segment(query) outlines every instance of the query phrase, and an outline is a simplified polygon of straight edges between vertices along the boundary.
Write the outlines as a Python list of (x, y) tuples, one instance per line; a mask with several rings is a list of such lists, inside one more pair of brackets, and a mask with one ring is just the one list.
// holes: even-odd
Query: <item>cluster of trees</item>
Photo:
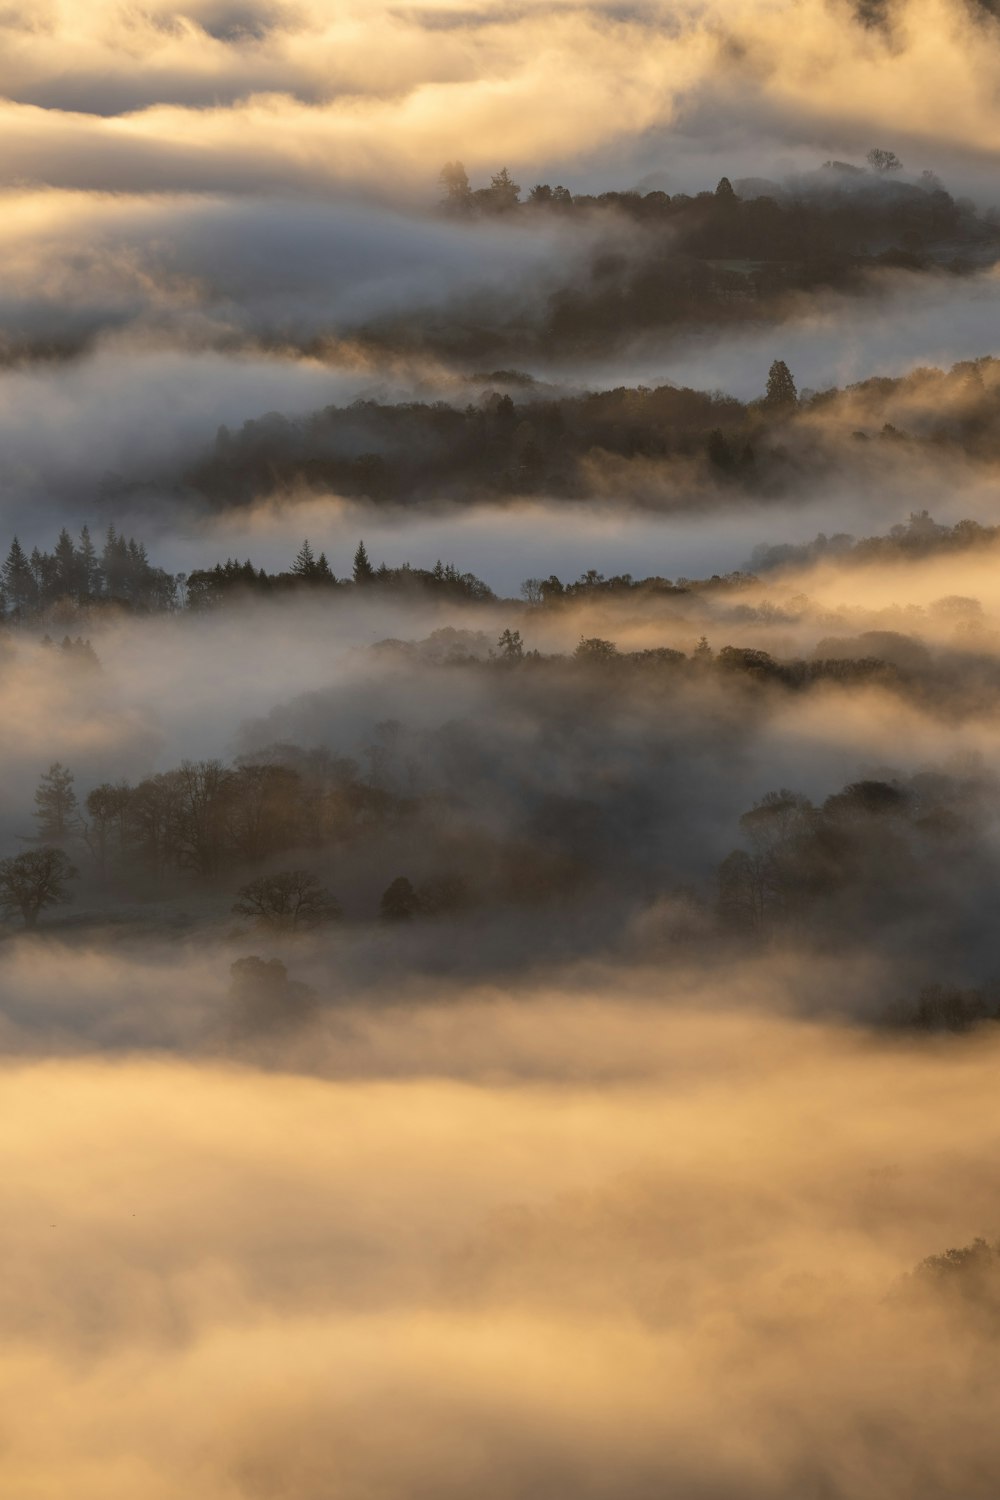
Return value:
[[(216, 882), (234, 868), (271, 863), (286, 849), (324, 846), (399, 824), (413, 813), (415, 804), (378, 785), (397, 726), (388, 722), (377, 728), (368, 778), (362, 782), (357, 764), (318, 752), (306, 754), (284, 746), (285, 759), (244, 760), (228, 768), (218, 761), (190, 762), (139, 783), (102, 783), (78, 801), (72, 771), (57, 761), (41, 777), (34, 796), (38, 847), (0, 861), (0, 911), (5, 917), (18, 916), (33, 930), (45, 909), (71, 900), (71, 883), (80, 875), (65, 847), (86, 851), (102, 883), (115, 873), (163, 875), (170, 870)], [(297, 867), (262, 872), (237, 888), (231, 912), (268, 931), (295, 934), (339, 920), (342, 908), (314, 870)], [(390, 923), (454, 912), (466, 907), (470, 896), (461, 878), (446, 874), (416, 886), (405, 876), (396, 877), (382, 893), (378, 914)]]
[(172, 871), (212, 879), (229, 869), (268, 861), (286, 850), (320, 846), (348, 839), (369, 826), (400, 821), (413, 809), (411, 803), (379, 784), (379, 745), (372, 746), (370, 775), (363, 779), (358, 763), (319, 752), (308, 755), (288, 749), (283, 757), (242, 759), (230, 767), (217, 760), (189, 762), (134, 784), (125, 780), (97, 785), (79, 802), (72, 772), (55, 762), (42, 778), (35, 796), (36, 837), (46, 845), (86, 848), (101, 879), (141, 872), (158, 879)]
[[(864, 780), (849, 785), (817, 806), (807, 797), (785, 788), (768, 794), (739, 820), (745, 843), (726, 857), (718, 871), (718, 911), (728, 928), (750, 935), (815, 935), (913, 920), (922, 898), (932, 905), (942, 895), (935, 884), (943, 865), (952, 864), (951, 875), (975, 841), (975, 823), (982, 787), (978, 780), (925, 772), (900, 781)], [(953, 888), (946, 899), (953, 905), (957, 895)]]
[(0, 619), (19, 621), (40, 614), (64, 600), (76, 605), (103, 603), (123, 604), (134, 610), (161, 610), (173, 607), (177, 594), (177, 579), (151, 564), (144, 545), (109, 526), (99, 553), (85, 524), (76, 542), (64, 527), (51, 553), (35, 548), (28, 555), (15, 535), (0, 571)]
[(866, 168), (835, 161), (787, 186), (755, 178), (735, 184), (724, 176), (714, 189), (692, 195), (658, 190), (573, 194), (563, 186), (538, 183), (525, 195), (506, 167), (494, 174), (488, 186), (473, 187), (461, 162), (448, 162), (441, 175), (444, 213), (461, 220), (525, 221), (544, 212), (589, 225), (597, 215), (628, 224), (633, 233), (614, 248), (595, 248), (584, 275), (577, 272), (553, 293), (534, 322), (526, 322), (522, 306), (512, 318), (509, 308), (483, 303), (478, 323), (471, 323), (468, 305), (451, 320), (406, 312), (365, 326), (358, 334), (377, 343), (428, 345), (454, 357), (492, 349), (507, 359), (522, 351), (607, 347), (643, 330), (702, 322), (737, 323), (778, 314), (789, 294), (832, 287), (861, 292), (872, 269), (942, 267), (961, 274), (995, 254), (1000, 236), (996, 222), (967, 200), (956, 200), (933, 173), (903, 181), (899, 158), (887, 148), (872, 148)]
[(186, 483), (217, 506), (250, 504), (256, 497), (301, 487), (362, 497), (377, 503), (455, 498), (504, 499), (515, 493), (582, 499), (627, 487), (641, 500), (652, 462), (659, 482), (650, 495), (659, 500), (672, 464), (685, 487), (698, 480), (772, 494), (828, 471), (832, 461), (846, 467), (870, 464), (877, 450), (888, 461), (897, 452), (910, 461), (918, 444), (937, 459), (956, 452), (991, 465), (1000, 458), (1000, 362), (989, 357), (960, 363), (947, 372), (922, 369), (901, 377), (871, 379), (845, 388), (801, 395), (786, 361), (773, 361), (757, 401), (672, 386), (623, 388), (577, 396), (552, 397), (505, 370), (482, 378), (508, 381), (515, 395), (488, 388), (476, 404), (354, 402), (350, 407), (329, 407), (298, 420), (273, 416), (245, 423), (238, 433), (221, 430), (212, 449), (186, 474)]
[[(288, 570), (271, 573), (246, 561), (233, 560), (173, 577), (150, 563), (143, 544), (110, 534), (104, 553), (125, 551), (129, 560), (127, 570), (107, 572), (102, 562), (96, 574), (77, 565), (88, 556), (89, 535), (85, 526), (78, 549), (64, 528), (52, 555), (34, 550), (29, 559), (15, 536), (0, 574), (0, 621), (12, 626), (49, 618), (59, 619), (69, 608), (76, 617), (109, 606), (144, 612), (212, 608), (239, 595), (277, 595), (293, 591), (363, 587), (474, 602), (489, 601), (496, 596), (481, 579), (440, 560), (429, 570), (407, 563), (395, 568), (370, 562), (363, 540), (357, 548), (350, 577), (337, 579), (322, 551), (317, 556), (307, 538)], [(99, 665), (90, 640), (65, 635), (58, 646), (47, 633), (42, 643), (64, 654), (77, 665)], [(48, 567), (53, 558), (60, 560), (57, 570)], [(47, 580), (43, 587), (35, 581), (43, 577)]]
[(271, 595), (301, 588), (331, 590), (345, 586), (383, 589), (474, 602), (483, 602), (494, 598), (492, 590), (478, 577), (439, 560), (432, 569), (417, 568), (408, 563), (396, 568), (388, 567), (384, 562), (375, 567), (370, 560), (364, 542), (360, 542), (354, 557), (351, 578), (337, 579), (323, 552), (317, 557), (307, 539), (288, 571), (270, 574), (262, 568), (255, 568), (249, 559), (242, 563), (232, 559), (208, 569), (193, 570), (186, 578), (186, 599), (189, 609), (213, 608), (238, 595)]
[(936, 522), (925, 509), (911, 514), (906, 522), (892, 526), (886, 535), (858, 539), (847, 533), (838, 533), (831, 536), (821, 533), (811, 542), (803, 544), (762, 544), (755, 548), (746, 566), (754, 575), (778, 569), (804, 567), (828, 559), (862, 562), (921, 558), (942, 553), (963, 552), (995, 544), (1000, 538), (1000, 525), (989, 526), (972, 519), (963, 519), (950, 526)]

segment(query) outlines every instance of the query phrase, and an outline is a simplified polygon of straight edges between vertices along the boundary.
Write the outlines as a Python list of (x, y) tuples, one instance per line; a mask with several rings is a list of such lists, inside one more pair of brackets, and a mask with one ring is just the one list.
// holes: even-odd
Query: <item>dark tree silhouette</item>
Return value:
[(364, 584), (371, 582), (375, 576), (375, 571), (371, 563), (363, 540), (361, 540), (354, 556), (353, 565), (353, 576), (355, 583)]
[(2, 569), (3, 589), (9, 608), (18, 613), (30, 609), (37, 597), (37, 586), (30, 562), (17, 537), (15, 535)]
[(879, 173), (898, 171), (902, 169), (903, 163), (894, 151), (876, 147), (868, 151), (866, 158), (872, 170)]
[(783, 360), (774, 360), (769, 371), (765, 401), (769, 407), (780, 409), (795, 406), (798, 400), (796, 385), (788, 366)]
[(24, 852), (0, 862), (0, 906), (6, 915), (20, 914), (27, 928), (34, 929), (42, 911), (50, 906), (71, 900), (67, 884), (78, 873), (61, 849), (48, 847)]
[(317, 876), (308, 870), (295, 869), (259, 877), (240, 888), (232, 909), (234, 913), (251, 918), (263, 926), (292, 931), (315, 926), (337, 919), (341, 914), (340, 907), (332, 896), (321, 884)]
[(382, 895), (380, 903), (380, 914), (383, 919), (394, 921), (409, 920), (421, 912), (421, 902), (418, 894), (409, 879), (401, 876), (394, 880)]
[(501, 659), (510, 662), (522, 660), (524, 653), (523, 642), (519, 631), (506, 628), (501, 634), (498, 640), (497, 649)]

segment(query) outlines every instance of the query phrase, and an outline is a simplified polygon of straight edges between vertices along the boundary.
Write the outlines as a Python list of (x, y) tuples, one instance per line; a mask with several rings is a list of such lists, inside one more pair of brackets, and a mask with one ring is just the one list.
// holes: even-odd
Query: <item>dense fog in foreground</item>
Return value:
[(1000, 1457), (995, 1380), (1000, 1301), (995, 1082), (1000, 1046), (1000, 352), (995, 343), (1000, 234), (995, 155), (1000, 13), (994, 0), (756, 0), (661, 3), (159, 3), (53, 1), (0, 13), (0, 248), (0, 1132), (2, 1492), (16, 1500), (653, 1500), (993, 1500)]

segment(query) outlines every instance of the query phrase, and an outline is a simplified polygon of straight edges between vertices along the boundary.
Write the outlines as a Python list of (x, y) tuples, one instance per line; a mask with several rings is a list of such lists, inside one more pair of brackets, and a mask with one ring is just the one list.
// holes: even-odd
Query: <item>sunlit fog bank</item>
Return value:
[[(183, 1063), (25, 1062), (5, 1069), (3, 1351), (0, 1370), (11, 1427), (3, 1462), (12, 1491), (89, 1498), (275, 1495), (509, 1495), (551, 1486), (584, 1496), (642, 1496), (663, 1485), (687, 1493), (793, 1497), (806, 1482), (838, 1495), (990, 1495), (997, 1453), (990, 1382), (997, 1270), (987, 1245), (963, 1262), (917, 1266), (946, 1243), (966, 1244), (996, 1216), (989, 1127), (995, 1045), (914, 1051), (769, 1019), (725, 1024), (701, 1011), (665, 1019), (608, 997), (579, 1009), (536, 995), (532, 1020), (472, 1005), (445, 1018), (428, 1012), (374, 1031), (375, 1073), (335, 1083)], [(489, 1038), (496, 1078), (466, 1076), (463, 1049), (481, 1054)], [(430, 1035), (445, 1029), (446, 1056), (425, 1071)], [(525, 1078), (541, 1055), (553, 1071)]]
[(1000, 0), (147, 0), (0, 4), (0, 1142), (0, 1498), (38, 1500), (994, 1500), (1000, 1468), (998, 1138), (1000, 834)]

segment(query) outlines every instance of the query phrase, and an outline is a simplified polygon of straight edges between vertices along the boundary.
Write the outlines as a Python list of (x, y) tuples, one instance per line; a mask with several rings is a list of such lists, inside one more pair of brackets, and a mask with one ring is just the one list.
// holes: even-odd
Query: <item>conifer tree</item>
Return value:
[(796, 386), (788, 366), (783, 360), (775, 360), (769, 371), (765, 401), (768, 406), (777, 408), (796, 406), (798, 399)]
[(37, 587), (29, 560), (15, 535), (2, 570), (3, 585), (10, 609), (19, 614), (31, 608), (37, 598)]
[(308, 539), (305, 539), (292, 565), (291, 572), (297, 577), (311, 579), (316, 576), (318, 564)]
[(56, 582), (59, 593), (67, 595), (75, 595), (77, 591), (78, 573), (78, 560), (73, 540), (64, 526), (60, 532), (54, 551), (54, 557), (56, 568)]
[(363, 540), (361, 540), (355, 554), (353, 564), (353, 574), (354, 582), (358, 584), (365, 584), (371, 582), (375, 576), (375, 571), (371, 563)]
[(88, 526), (84, 525), (81, 531), (77, 553), (78, 575), (78, 597), (83, 601), (97, 597), (101, 589), (101, 572), (97, 555)]

